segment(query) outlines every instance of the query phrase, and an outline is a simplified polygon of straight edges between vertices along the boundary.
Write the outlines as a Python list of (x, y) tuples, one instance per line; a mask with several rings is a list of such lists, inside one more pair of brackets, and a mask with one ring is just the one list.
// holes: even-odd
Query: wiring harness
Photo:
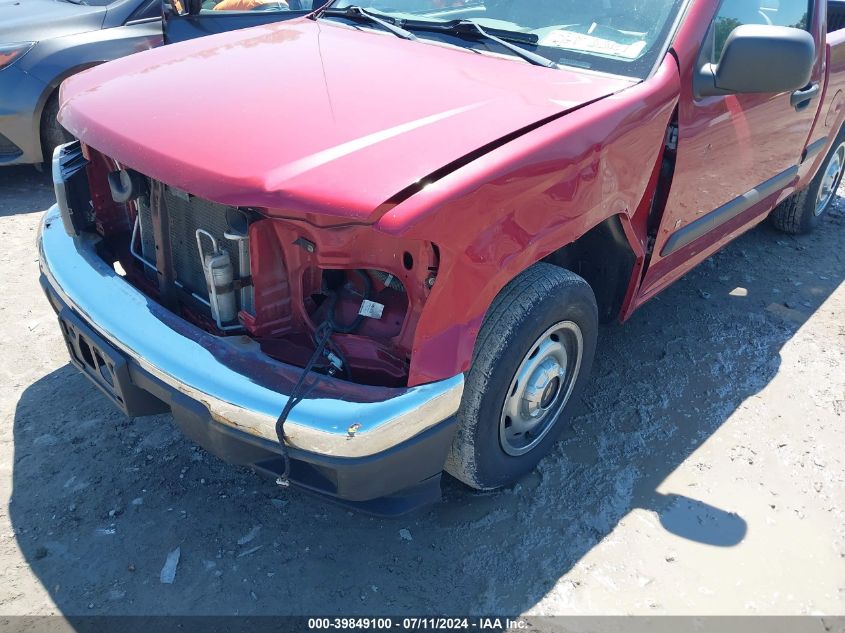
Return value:
[[(284, 426), (292, 410), (314, 390), (323, 374), (314, 372), (311, 384), (306, 385), (319, 360), (326, 354), (330, 345), (334, 349), (328, 354), (330, 363), (326, 370), (327, 374), (333, 376), (338, 371), (344, 371), (347, 380), (351, 377), (349, 367), (337, 345), (331, 345), (331, 338), (334, 333), (349, 334), (356, 332), (366, 316), (358, 314), (352, 323), (347, 325), (339, 324), (335, 318), (335, 312), (339, 297), (336, 291), (324, 287), (323, 292), (328, 298), (327, 318), (316, 329), (314, 335), (315, 349), (293, 389), (275, 425), (276, 434), (280, 445), (283, 462), (283, 471), (276, 483), (285, 487), (289, 486), (290, 468), (290, 454), (285, 438)], [(365, 271), (355, 270), (364, 285), (363, 300), (368, 301), (372, 293), (372, 280)]]

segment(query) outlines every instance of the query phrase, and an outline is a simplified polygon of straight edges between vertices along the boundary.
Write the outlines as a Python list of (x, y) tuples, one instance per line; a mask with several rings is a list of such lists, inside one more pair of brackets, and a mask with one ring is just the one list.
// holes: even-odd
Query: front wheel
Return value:
[(574, 404), (589, 375), (596, 347), (598, 314), (595, 297), (589, 285), (578, 275), (553, 265), (542, 263), (531, 267), (508, 284), (494, 301), (480, 331), (458, 416), (459, 426), (446, 465), (447, 472), (473, 488), (487, 490), (511, 484), (534, 469), (538, 463), (552, 448), (569, 421)]

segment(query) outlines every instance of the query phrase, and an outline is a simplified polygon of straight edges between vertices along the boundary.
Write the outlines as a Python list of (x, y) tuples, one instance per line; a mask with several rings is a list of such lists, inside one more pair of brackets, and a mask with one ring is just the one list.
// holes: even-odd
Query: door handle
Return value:
[(791, 105), (798, 111), (805, 109), (810, 104), (812, 100), (818, 96), (821, 90), (820, 85), (821, 84), (815, 83), (804, 89), (796, 91), (791, 94)]

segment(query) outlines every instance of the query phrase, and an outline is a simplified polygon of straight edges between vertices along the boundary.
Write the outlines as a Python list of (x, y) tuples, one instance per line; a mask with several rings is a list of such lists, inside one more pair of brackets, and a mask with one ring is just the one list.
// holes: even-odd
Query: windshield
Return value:
[[(641, 78), (648, 76), (664, 50), (674, 22), (685, 0), (337, 0), (328, 6), (337, 9), (354, 6), (394, 18), (402, 26), (413, 31), (415, 22), (422, 21), (445, 23), (458, 20), (471, 20), (501, 36), (502, 31), (522, 34), (520, 45), (559, 64), (576, 66)], [(503, 53), (508, 53), (479, 39), (469, 41), (465, 38), (461, 45), (488, 49)], [(440, 37), (414, 31), (419, 37)]]

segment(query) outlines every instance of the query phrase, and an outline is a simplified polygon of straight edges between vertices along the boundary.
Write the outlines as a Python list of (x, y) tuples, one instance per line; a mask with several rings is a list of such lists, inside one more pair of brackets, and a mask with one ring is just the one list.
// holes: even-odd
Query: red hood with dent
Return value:
[(102, 65), (67, 80), (62, 87), (61, 123), (86, 144), (148, 176), (213, 201), (233, 205), (275, 208), (296, 214), (317, 213), (353, 220), (366, 220), (380, 204), (428, 174), (518, 129), (630, 86), (633, 81), (570, 70), (557, 71), (459, 49), (401, 39), (389, 34), (362, 31), (329, 22), (306, 19), (220, 34), (148, 51)]

